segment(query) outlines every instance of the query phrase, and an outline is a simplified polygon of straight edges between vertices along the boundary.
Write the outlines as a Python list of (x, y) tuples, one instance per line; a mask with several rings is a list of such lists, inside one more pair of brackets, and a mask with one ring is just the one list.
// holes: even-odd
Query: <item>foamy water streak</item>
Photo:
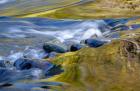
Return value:
[[(95, 35), (99, 37), (102, 37), (105, 33), (110, 31), (109, 28), (106, 27), (106, 23), (102, 20), (90, 21), (75, 21), (65, 20), (67, 21), (59, 20), (52, 20), (50, 23), (50, 20), (46, 19), (47, 20), (41, 19), (40, 18), (39, 24), (37, 20), (27, 19), (18, 19), (16, 20), (6, 20), (0, 21), (0, 27), (1, 29), (0, 33), (1, 37), (18, 38), (26, 37), (30, 37), (30, 35), (40, 34), (41, 35), (47, 35), (55, 37), (61, 41), (62, 42), (63, 42), (70, 39), (79, 40), (79, 41), (85, 39), (90, 38), (90, 37)], [(104, 26), (104, 30), (99, 29), (102, 27), (103, 28)]]
[[(118, 28), (119, 29), (123, 28), (128, 29), (128, 28), (132, 29), (134, 28), (128, 27), (124, 24), (131, 20), (135, 19), (137, 18), (123, 19), (114, 19), (96, 20), (56, 20), (44, 18), (24, 18), (20, 19), (8, 17), (0, 17), (0, 46), (2, 46), (2, 49), (7, 48), (5, 49), (9, 48), (10, 51), (10, 46), (13, 46), (13, 48), (21, 48), (24, 46), (32, 46), (40, 43), (40, 42), (44, 43), (42, 42), (50, 41), (54, 39), (57, 39), (62, 42), (69, 40), (80, 42), (82, 40), (87, 39), (92, 37), (96, 37), (100, 38), (100, 39), (105, 37), (106, 39), (106, 36), (113, 32)], [(134, 26), (136, 27), (140, 26), (138, 25)], [(118, 26), (121, 25), (120, 27)]]
[[(21, 57), (21, 55), (23, 55), (24, 50), (28, 47), (32, 47), (32, 49), (40, 48), (41, 49), (43, 44), (46, 42), (50, 41), (57, 40), (61, 42), (70, 41), (74, 41), (78, 43), (82, 40), (90, 38), (94, 36), (96, 36), (100, 38), (103, 38), (105, 34), (110, 32), (110, 28), (108, 26), (104, 21), (105, 20), (86, 20), (88, 21), (82, 20), (55, 20), (43, 18), (29, 18), (19, 19), (7, 17), (0, 17), (0, 55), (4, 55), (9, 56), (7, 55), (13, 54), (13, 56), (7, 58), (15, 59), (14, 60), (18, 59), (15, 57)], [(30, 54), (28, 55), (33, 56), (36, 58), (40, 58), (42, 57), (39, 57), (43, 55), (43, 51), (42, 54), (35, 50), (28, 50), (29, 53), (26, 54)], [(12, 53), (10, 52), (13, 51)], [(33, 54), (35, 55), (30, 55)]]
[[(115, 19), (95, 20), (56, 20), (44, 18), (24, 18), (20, 19), (7, 17), (0, 17), (0, 55), (4, 55), (8, 56), (12, 50), (14, 54), (15, 53), (18, 53), (13, 55), (22, 54), (23, 52), (28, 47), (32, 47), (33, 50), (27, 50), (29, 51), (28, 55), (33, 56), (36, 58), (41, 58), (43, 54), (33, 49), (38, 48), (39, 48), (39, 51), (42, 47), (42, 46), (45, 42), (52, 41), (56, 40), (60, 42), (73, 41), (79, 43), (83, 40), (90, 38), (97, 38), (101, 40), (109, 41), (115, 38), (119, 38), (119, 34), (118, 34), (114, 31), (117, 29), (123, 30), (123, 28), (128, 29), (130, 28), (130, 30), (134, 28), (128, 27), (127, 27), (126, 23), (131, 20), (135, 19), (137, 18), (123, 19)], [(30, 54), (34, 54), (35, 55), (30, 55)], [(121, 25), (120, 27), (118, 26)], [(17, 58), (12, 58), (15, 59)], [(113, 36), (112, 34), (113, 32)]]

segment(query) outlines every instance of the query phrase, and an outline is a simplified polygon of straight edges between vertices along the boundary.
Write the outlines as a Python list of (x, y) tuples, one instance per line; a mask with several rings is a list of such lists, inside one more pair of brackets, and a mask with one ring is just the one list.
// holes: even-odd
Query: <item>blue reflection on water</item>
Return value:
[[(1, 67), (0, 72), (0, 85), (2, 85), (6, 83), (11, 83), (13, 86), (13, 84), (18, 88), (22, 88), (22, 86), (28, 88), (44, 86), (42, 83), (31, 83), (27, 85), (24, 83), (15, 83), (16, 81), (23, 80), (27, 80), (40, 79), (44, 79), (45, 75), (48, 74), (52, 76), (52, 72), (49, 72), (51, 68), (45, 71), (40, 69), (33, 69), (21, 71), (17, 70), (14, 68), (10, 68), (4, 65), (5, 63), (4, 61), (3, 63), (4, 56), (2, 56), (3, 51), (4, 52), (9, 55), (7, 56), (11, 61), (14, 60), (13, 62), (17, 59), (26, 52), (26, 56), (38, 59), (42, 59), (44, 57), (44, 53), (42, 50), (38, 49), (30, 48), (34, 45), (41, 45), (47, 41), (51, 40), (56, 39), (60, 42), (65, 42), (69, 40), (78, 42), (78, 43), (85, 39), (91, 38), (91, 37), (95, 36), (99, 39), (108, 39), (110, 40), (115, 39), (120, 37), (120, 35), (116, 32), (119, 31), (134, 30), (140, 28), (140, 24), (135, 24), (127, 25), (128, 22), (137, 19), (139, 19), (139, 17), (130, 18), (114, 19), (93, 20), (56, 20), (44, 18), (14, 18), (2, 16), (0, 18), (0, 61), (1, 59), (0, 64)], [(57, 83), (53, 82), (55, 83), (46, 83), (49, 85), (58, 85), (61, 83)], [(15, 50), (19, 51), (16, 53), (12, 52), (12, 54), (10, 54), (11, 51)], [(16, 50), (19, 48), (24, 48), (21, 50)], [(26, 48), (29, 51), (27, 52)], [(38, 75), (38, 74), (42, 74), (43, 75)], [(44, 73), (42, 72), (46, 72), (46, 74)], [(16, 55), (19, 54), (21, 54), (20, 55)], [(37, 77), (40, 76), (42, 77)]]

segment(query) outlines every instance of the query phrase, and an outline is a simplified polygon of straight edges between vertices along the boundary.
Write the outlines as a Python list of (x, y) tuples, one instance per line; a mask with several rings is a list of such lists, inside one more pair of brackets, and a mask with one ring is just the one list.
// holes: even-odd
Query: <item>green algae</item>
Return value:
[[(121, 38), (117, 40), (115, 40), (110, 43), (98, 48), (84, 48), (76, 52), (71, 52), (63, 54), (58, 55), (55, 59), (50, 59), (52, 63), (62, 66), (64, 70), (61, 74), (51, 77), (47, 79), (41, 80), (38, 82), (61, 82), (64, 84), (61, 86), (52, 86), (50, 91), (55, 91), (53, 90), (62, 91), (139, 91), (140, 89), (140, 53), (137, 51), (139, 50), (138, 46), (140, 46), (140, 30), (135, 30), (137, 31), (130, 31), (120, 32), (121, 36)], [(130, 17), (135, 16), (139, 16), (140, 10), (139, 6), (135, 4), (139, 4), (138, 0), (131, 5), (131, 0), (101, 0), (97, 0), (94, 2), (86, 3), (81, 5), (75, 6), (68, 6), (68, 7), (51, 10), (44, 13), (41, 12), (36, 14), (37, 13), (32, 13), (19, 16), (17, 17), (40, 17), (55, 18), (64, 19), (68, 18), (77, 19), (92, 19), (111, 18)], [(137, 20), (127, 24), (129, 25), (138, 23), (139, 25), (139, 20)], [(133, 6), (138, 6), (136, 7)]]
[[(17, 4), (10, 5), (5, 9), (0, 10), (1, 13), (0, 14), (2, 16), (7, 16), (20, 17), (24, 18), (25, 17), (43, 17), (48, 18), (65, 19), (93, 19), (110, 18), (124, 18), (128, 17), (139, 16), (140, 10), (140, 0), (94, 0), (92, 1), (79, 4), (75, 4), (81, 0), (65, 0), (61, 2), (58, 1), (60, 0), (45, 0), (44, 2), (52, 3), (53, 4), (43, 5), (39, 5), (38, 6), (39, 2), (35, 3), (28, 3), (31, 1), (25, 2), (24, 3), (26, 4), (21, 4), (24, 2), (17, 2)], [(58, 3), (53, 3), (56, 2)]]
[(118, 18), (122, 17), (120, 18), (128, 17), (139, 16), (140, 10), (140, 0), (96, 0), (94, 1), (89, 2), (82, 4), (73, 6), (69, 6), (57, 9), (56, 9), (49, 11), (43, 12), (43, 13), (41, 12), (37, 14), (28, 14), (22, 17), (45, 17), (49, 18), (64, 19), (93, 19), (110, 18)]
[(36, 14), (38, 13), (47, 11), (60, 8), (63, 7), (75, 4), (76, 3), (80, 2), (80, 0), (60, 0), (62, 1), (58, 0), (42, 0), (44, 1), (40, 0), (35, 1), (29, 0), (15, 0), (17, 1), (13, 1), (13, 2), (2, 5), (1, 6), (0, 13), (1, 11), (0, 16), (16, 16), (16, 17), (28, 15), (32, 14)]
[[(51, 60), (54, 64), (63, 66), (64, 72), (60, 74), (50, 78), (42, 81), (51, 81), (62, 82), (64, 83), (60, 91), (139, 91), (140, 89), (140, 62), (139, 64), (140, 58), (140, 53), (138, 48), (140, 45), (140, 30), (135, 30), (137, 31), (129, 31), (121, 33), (121, 39), (115, 40), (110, 43), (98, 48), (84, 48), (76, 52), (72, 52), (59, 55), (55, 58)], [(132, 34), (132, 33), (137, 35), (129, 36), (127, 35)], [(53, 86), (52, 89), (54, 89)]]

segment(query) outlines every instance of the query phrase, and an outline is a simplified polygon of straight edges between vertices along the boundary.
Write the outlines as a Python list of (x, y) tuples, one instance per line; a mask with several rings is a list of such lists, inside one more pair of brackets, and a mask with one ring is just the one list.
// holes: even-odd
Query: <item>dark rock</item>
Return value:
[(5, 83), (1, 85), (0, 84), (0, 88), (7, 87), (9, 87), (13, 85), (9, 83)]
[(108, 43), (106, 41), (102, 41), (95, 39), (87, 39), (86, 41), (85, 39), (85, 44), (86, 44), (90, 47), (95, 47), (93, 48), (99, 47), (105, 44), (106, 43)]
[(46, 89), (50, 89), (50, 87), (48, 86), (41, 86), (41, 88)]
[(73, 44), (72, 46), (71, 44), (70, 51), (74, 52), (73, 51), (81, 50), (80, 49), (84, 47), (83, 45), (79, 44)]
[(51, 69), (46, 71), (45, 75), (48, 77), (59, 74), (62, 72), (64, 72), (64, 71), (60, 65), (54, 65)]
[(14, 64), (14, 67), (15, 65), (16, 69), (21, 70), (28, 70), (32, 68), (38, 68), (43, 70), (47, 70), (53, 67), (53, 64), (49, 62), (42, 62), (39, 60), (33, 60), (21, 58), (17, 60), (16, 60)]
[(47, 53), (54, 52), (61, 53), (65, 53), (67, 51), (65, 49), (57, 45), (49, 43), (45, 43), (43, 46), (43, 48)]
[(19, 70), (25, 70), (33, 68), (35, 65), (35, 64), (32, 60), (20, 58), (21, 59), (16, 60), (14, 64), (15, 67)]
[(54, 65), (52, 63), (45, 61), (46, 62), (42, 62), (40, 66), (42, 67), (37, 67), (42, 69), (44, 70), (48, 70), (51, 69)]

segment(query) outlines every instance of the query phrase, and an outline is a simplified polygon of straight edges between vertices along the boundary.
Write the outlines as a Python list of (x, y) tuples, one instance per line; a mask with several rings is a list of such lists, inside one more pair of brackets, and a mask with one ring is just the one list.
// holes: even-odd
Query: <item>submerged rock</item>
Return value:
[(45, 72), (45, 75), (49, 77), (60, 74), (61, 73), (64, 71), (60, 65), (54, 65), (53, 67)]
[(32, 79), (33, 77), (32, 73), (30, 72), (33, 70), (27, 71), (19, 71), (5, 68), (0, 68), (0, 88), (2, 86), (6, 86), (7, 84), (14, 83), (18, 81), (28, 79)]
[(35, 64), (32, 60), (24, 59), (19, 59), (15, 61), (14, 66), (19, 70), (25, 70), (33, 68), (35, 65)]
[(15, 69), (22, 70), (28, 70), (34, 68), (36, 68), (44, 70), (49, 70), (52, 66), (53, 68), (53, 64), (49, 62), (40, 62), (40, 60), (35, 60), (31, 59), (33, 60), (29, 59), (19, 58), (21, 59), (19, 59), (15, 61), (14, 66), (17, 68)]

